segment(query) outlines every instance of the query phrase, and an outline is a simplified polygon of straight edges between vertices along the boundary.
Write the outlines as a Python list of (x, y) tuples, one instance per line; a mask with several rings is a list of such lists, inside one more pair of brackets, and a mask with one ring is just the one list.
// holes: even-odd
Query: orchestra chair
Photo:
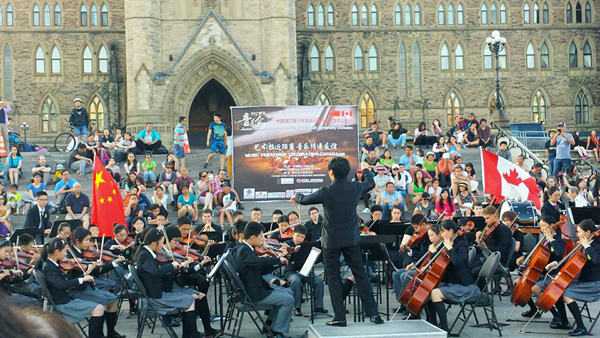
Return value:
[(470, 246), (468, 252), (468, 257), (467, 261), (468, 265), (470, 268), (473, 267), (477, 256), (477, 248), (474, 246)]
[(233, 331), (227, 335), (233, 338), (240, 337), (240, 333), (243, 319), (246, 312), (260, 333), (264, 329), (267, 337), (273, 338), (274, 336), (270, 328), (266, 324), (261, 316), (259, 311), (266, 311), (264, 310), (274, 311), (275, 307), (272, 305), (257, 305), (251, 300), (243, 284), (239, 278), (239, 274), (232, 263), (232, 258), (223, 260), (223, 269), (225, 277), (225, 282), (228, 297), (227, 301), (228, 303), (225, 321), (229, 323), (228, 330), (235, 316)]
[[(504, 267), (502, 264), (498, 264), (498, 269), (495, 274), (494, 283), (496, 284), (494, 288), (498, 295), (500, 301), (502, 301), (502, 282), (508, 280), (507, 285), (507, 293), (511, 293), (513, 288), (513, 282), (509, 267), (508, 266)], [(514, 255), (515, 250), (516, 246), (516, 242), (514, 238), (512, 238), (510, 251), (507, 262), (511, 262)], [(510, 296), (510, 294), (507, 295)]]
[[(137, 269), (134, 265), (129, 265), (129, 271), (132, 275), (134, 283), (138, 293), (138, 309), (137, 332), (137, 338), (141, 338), (143, 336), (143, 332), (146, 325), (150, 326), (153, 334), (156, 321), (158, 319), (163, 327), (171, 338), (177, 338), (177, 334), (174, 332), (173, 328), (167, 325), (166, 324), (163, 319), (163, 315), (159, 314), (156, 310), (148, 301), (148, 294), (138, 274)], [(179, 311), (176, 309), (166, 315), (178, 315)]]
[(128, 280), (127, 276), (122, 274), (120, 271), (116, 269), (108, 273), (113, 273), (118, 284), (117, 300), (118, 304), (117, 309), (117, 313), (121, 314), (121, 309), (122, 305), (125, 300), (129, 300), (130, 298), (137, 299), (139, 298), (139, 295), (132, 277), (131, 276)]
[(531, 252), (535, 247), (537, 243), (537, 241), (534, 235), (530, 233), (525, 233), (523, 239), (523, 241), (521, 245), (521, 251), (522, 251), (524, 256), (525, 256)]
[(494, 306), (494, 293), (493, 282), (494, 274), (499, 266), (500, 256), (500, 252), (493, 252), (488, 257), (481, 268), (475, 282), (477, 286), (482, 280), (484, 284), (480, 294), (462, 303), (453, 302), (449, 300), (444, 300), (445, 303), (451, 305), (460, 305), (460, 311), (450, 327), (448, 334), (450, 335), (457, 323), (461, 320), (462, 324), (456, 335), (460, 336), (464, 328), (473, 314), (477, 325), (479, 325), (475, 310), (479, 307), (483, 308), (487, 323), (482, 325), (486, 326), (491, 330), (496, 329), (501, 337), (501, 326), (497, 318)]
[(588, 330), (588, 334), (592, 335), (591, 334), (593, 329), (597, 321), (600, 316), (600, 309), (594, 318), (593, 316), (592, 318), (588, 304), (588, 302), (584, 302), (582, 306), (580, 308), (580, 312), (583, 318), (588, 320), (592, 323)]
[[(53, 298), (48, 288), (42, 271), (34, 269), (33, 272), (33, 276), (36, 281), (40, 287), (42, 295), (47, 301), (47, 309), (52, 312), (54, 312), (62, 316), (61, 312), (55, 308), (55, 303)], [(85, 338), (88, 338), (87, 332), (87, 328), (89, 324), (89, 319), (87, 318), (84, 320), (86, 321), (82, 326), (82, 322), (74, 323), (79, 329)]]

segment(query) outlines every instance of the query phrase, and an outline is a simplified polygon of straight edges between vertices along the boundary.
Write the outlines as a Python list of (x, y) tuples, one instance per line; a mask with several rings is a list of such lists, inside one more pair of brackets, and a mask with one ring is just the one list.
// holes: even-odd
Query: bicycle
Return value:
[(61, 152), (71, 152), (75, 149), (78, 144), (77, 138), (74, 132), (74, 128), (66, 118), (65, 121), (65, 125), (70, 131), (63, 132), (57, 135), (54, 141), (54, 147), (56, 151)]

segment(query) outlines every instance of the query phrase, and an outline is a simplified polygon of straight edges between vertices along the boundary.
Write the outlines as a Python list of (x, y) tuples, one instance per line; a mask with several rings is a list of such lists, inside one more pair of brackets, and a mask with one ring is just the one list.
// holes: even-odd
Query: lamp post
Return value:
[(28, 130), (30, 126), (25, 122), (23, 122), (20, 126), (24, 133), (24, 142), (28, 141), (27, 140), (27, 130)]
[(505, 37), (500, 36), (500, 32), (497, 30), (493, 30), (491, 37), (486, 38), (486, 42), (490, 51), (495, 54), (496, 64), (496, 108), (499, 112), (499, 120), (504, 121), (508, 121), (506, 114), (504, 110), (502, 99), (500, 93), (500, 82), (499, 73), (500, 69), (499, 59), (500, 53), (505, 47), (506, 41), (507, 41)]

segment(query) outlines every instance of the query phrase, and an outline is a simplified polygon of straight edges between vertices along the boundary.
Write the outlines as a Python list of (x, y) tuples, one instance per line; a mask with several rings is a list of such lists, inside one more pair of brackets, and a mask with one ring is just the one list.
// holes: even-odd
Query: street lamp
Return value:
[(505, 37), (500, 36), (500, 32), (497, 30), (492, 31), (492, 36), (487, 38), (486, 42), (490, 51), (495, 54), (496, 64), (496, 108), (499, 112), (499, 120), (506, 121), (507, 117), (505, 112), (503, 108), (503, 104), (500, 93), (500, 81), (499, 74), (500, 68), (499, 59), (500, 53), (505, 47), (506, 41), (507, 41)]

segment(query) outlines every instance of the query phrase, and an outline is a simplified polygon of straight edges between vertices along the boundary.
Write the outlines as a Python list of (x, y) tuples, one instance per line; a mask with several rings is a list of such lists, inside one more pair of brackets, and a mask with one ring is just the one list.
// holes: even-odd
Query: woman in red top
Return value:
[(596, 161), (600, 162), (600, 153), (599, 155), (600, 149), (600, 139), (596, 135), (596, 131), (592, 130), (589, 137), (588, 138), (586, 149), (593, 149), (594, 154), (596, 159)]
[(451, 219), (455, 212), (456, 208), (448, 189), (444, 188), (441, 192), (440, 197), (436, 203), (436, 211), (438, 215), (443, 215), (443, 219)]

